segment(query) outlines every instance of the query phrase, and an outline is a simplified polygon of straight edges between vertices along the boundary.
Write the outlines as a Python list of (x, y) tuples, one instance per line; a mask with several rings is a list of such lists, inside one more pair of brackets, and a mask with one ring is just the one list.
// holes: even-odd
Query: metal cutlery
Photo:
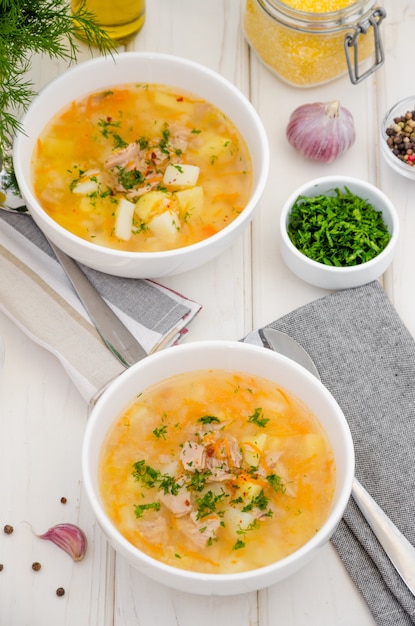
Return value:
[(65, 253), (48, 240), (51, 247), (95, 327), (106, 345), (114, 355), (126, 368), (145, 357), (147, 353), (135, 337), (128, 329), (101, 296), (75, 261)]

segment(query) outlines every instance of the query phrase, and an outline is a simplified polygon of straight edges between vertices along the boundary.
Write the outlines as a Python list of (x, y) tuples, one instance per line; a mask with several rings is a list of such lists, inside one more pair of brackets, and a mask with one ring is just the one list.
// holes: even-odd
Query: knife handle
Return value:
[(106, 345), (118, 360), (127, 368), (147, 356), (147, 353), (135, 337), (107, 304), (93, 285), (74, 260), (48, 240), (53, 251), (89, 316), (93, 324)]

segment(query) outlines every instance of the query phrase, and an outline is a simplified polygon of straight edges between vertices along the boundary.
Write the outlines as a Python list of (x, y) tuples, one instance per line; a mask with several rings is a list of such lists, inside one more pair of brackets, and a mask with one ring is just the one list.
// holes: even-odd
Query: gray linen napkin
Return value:
[[(93, 326), (54, 255), (47, 241), (30, 216), (0, 211), (0, 308), (35, 341), (56, 355), (63, 365), (84, 398), (88, 401), (95, 392), (125, 369), (108, 350)], [(84, 272), (97, 289), (141, 343), (148, 353), (161, 345), (168, 345), (178, 340), (187, 330), (188, 325), (201, 308), (199, 304), (153, 281), (115, 277), (81, 266)]]
[[(355, 446), (357, 477), (410, 542), (415, 545), (415, 465), (414, 460), (415, 438), (415, 342), (378, 282), (376, 281), (362, 287), (336, 292), (294, 311), (269, 325), (291, 335), (309, 352), (316, 364), (323, 382), (339, 403), (349, 423)], [(351, 499), (344, 516), (333, 537), (332, 541), (346, 568), (365, 599), (377, 623), (383, 626), (404, 626), (415, 623), (415, 599), (398, 575), (353, 500)]]

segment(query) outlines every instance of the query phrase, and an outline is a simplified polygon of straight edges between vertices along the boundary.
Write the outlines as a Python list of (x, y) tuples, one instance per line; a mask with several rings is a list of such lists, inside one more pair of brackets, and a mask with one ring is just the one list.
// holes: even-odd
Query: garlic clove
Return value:
[(289, 143), (307, 158), (321, 162), (330, 163), (340, 156), (353, 145), (356, 135), (353, 117), (349, 110), (341, 106), (338, 99), (327, 103), (318, 102), (302, 105), (293, 111), (286, 129), (286, 135)]
[(87, 539), (85, 533), (76, 525), (68, 523), (62, 523), (54, 526), (49, 529), (43, 534), (37, 535), (40, 539), (49, 540), (66, 552), (75, 561), (79, 561), (84, 558), (87, 548)]

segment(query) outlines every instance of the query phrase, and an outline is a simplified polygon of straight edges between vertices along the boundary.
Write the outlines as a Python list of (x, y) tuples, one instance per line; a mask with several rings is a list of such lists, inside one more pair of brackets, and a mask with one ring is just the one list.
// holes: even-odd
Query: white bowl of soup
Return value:
[(208, 68), (189, 60), (164, 54), (133, 52), (93, 59), (71, 68), (47, 85), (36, 97), (22, 120), (23, 132), (15, 139), (14, 166), (20, 190), (34, 220), (50, 240), (79, 262), (102, 272), (131, 278), (155, 278), (189, 271), (213, 259), (231, 245), (252, 220), (266, 183), (269, 167), (269, 147), (263, 124), (251, 103), (231, 82)]
[(207, 595), (228, 595), (249, 592), (277, 583), (307, 564), (329, 540), (342, 516), (350, 496), (354, 471), (354, 449), (348, 425), (339, 405), (320, 381), (291, 359), (260, 347), (232, 341), (205, 341), (170, 347), (139, 362), (116, 379), (98, 400), (87, 423), (82, 454), (83, 479), (88, 498), (100, 527), (115, 550), (140, 572), (160, 583), (184, 592)]

